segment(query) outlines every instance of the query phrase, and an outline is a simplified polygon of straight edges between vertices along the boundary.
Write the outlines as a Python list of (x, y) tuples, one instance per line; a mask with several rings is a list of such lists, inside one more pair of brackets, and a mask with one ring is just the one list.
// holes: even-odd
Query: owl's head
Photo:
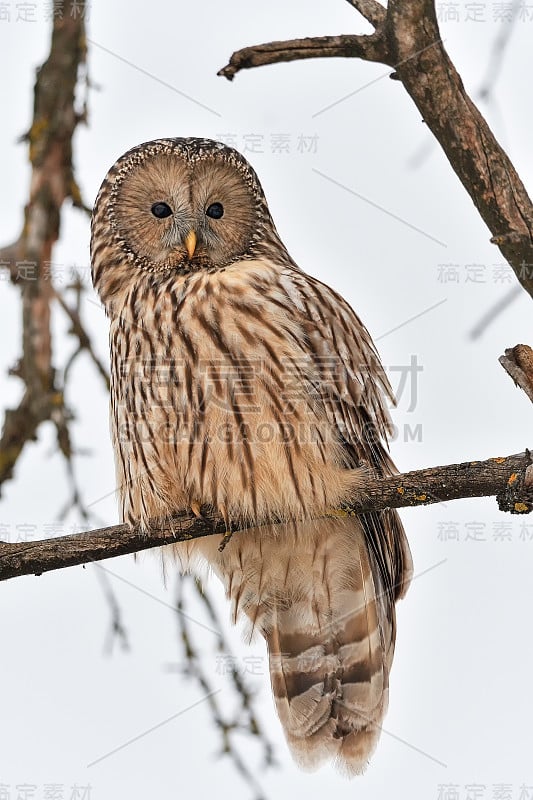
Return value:
[(95, 281), (98, 273), (126, 264), (131, 268), (154, 273), (186, 273), (202, 269), (219, 270), (240, 259), (254, 258), (260, 253), (262, 241), (275, 239), (279, 242), (259, 180), (245, 158), (232, 148), (213, 140), (190, 138), (159, 139), (139, 145), (126, 153), (113, 165), (103, 182), (93, 212), (91, 251)]

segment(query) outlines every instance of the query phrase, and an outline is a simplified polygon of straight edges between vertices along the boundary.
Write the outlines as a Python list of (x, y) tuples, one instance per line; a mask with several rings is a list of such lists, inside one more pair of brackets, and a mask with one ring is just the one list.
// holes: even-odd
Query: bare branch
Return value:
[[(257, 800), (264, 798), (264, 794), (256, 776), (256, 770), (249, 767), (249, 758), (244, 758), (240, 751), (238, 734), (252, 735), (263, 750), (265, 767), (274, 765), (273, 747), (262, 728), (257, 714), (254, 708), (255, 698), (247, 686), (234, 662), (235, 658), (224, 634), (224, 630), (211, 600), (198, 580), (187, 575), (179, 577), (177, 586), (178, 590), (176, 606), (179, 639), (187, 662), (184, 672), (190, 678), (194, 679), (207, 697), (212, 719), (221, 741), (221, 754), (229, 757), (238, 773), (254, 792)], [(223, 671), (233, 686), (237, 700), (237, 706), (229, 714), (219, 702), (208, 672), (203, 664), (205, 656), (201, 655), (195, 644), (188, 614), (184, 613), (185, 601), (183, 590), (186, 585), (192, 585), (209, 616), (209, 624), (217, 635), (217, 650), (220, 657), (227, 660), (227, 667)]]
[[(465, 91), (462, 81), (444, 48), (439, 31), (434, 2), (430, 0), (389, 0), (385, 18), (374, 3), (353, 0), (352, 5), (377, 26), (372, 36), (342, 37), (327, 37), (264, 44), (238, 51), (232, 55), (229, 65), (217, 73), (231, 79), (239, 69), (304, 58), (336, 55), (361, 58), (396, 66), (394, 77), (401, 81), (422, 115), (424, 121), (436, 138), (492, 234), (491, 242), (497, 245), (526, 291), (533, 297), (533, 206), (524, 186), (506, 154), (495, 138), (485, 120)], [(322, 45), (329, 39), (338, 44), (330, 49)], [(346, 39), (346, 49), (340, 44)]]
[(111, 654), (114, 643), (117, 639), (123, 651), (130, 651), (130, 646), (127, 631), (123, 622), (121, 610), (111, 582), (110, 576), (98, 564), (95, 565), (97, 578), (102, 590), (110, 612), (110, 629), (104, 645), (104, 650), (107, 654)]
[(54, 14), (50, 55), (38, 71), (34, 89), (34, 110), (31, 128), (24, 138), (28, 143), (31, 166), (30, 190), (21, 234), (17, 242), (0, 250), (0, 265), (8, 268), (12, 279), (20, 288), (22, 299), (22, 354), (18, 366), (12, 373), (22, 379), (25, 385), (24, 395), (17, 408), (7, 410), (0, 440), (0, 484), (12, 476), (15, 464), (26, 443), (35, 439), (40, 424), (44, 421), (66, 420), (69, 416), (64, 406), (63, 387), (59, 386), (52, 362), (52, 336), (50, 322), (50, 305), (53, 294), (52, 283), (48, 274), (53, 246), (59, 237), (61, 207), (68, 197), (77, 207), (82, 205), (72, 166), (72, 136), (85, 113), (78, 114), (75, 108), (75, 94), (79, 69), (85, 60), (85, 36), (83, 15), (62, 14), (58, 3), (58, 14)]
[(278, 41), (245, 48), (233, 53), (228, 64), (216, 74), (231, 80), (239, 70), (272, 64), (312, 58), (338, 57), (361, 58), (371, 61), (386, 62), (386, 53), (383, 43), (382, 35), (377, 33), (369, 35), (349, 35), (329, 36), (283, 41)]
[(17, 274), (17, 262), (19, 258), (20, 244), (18, 240), (10, 244), (0, 248), (0, 269), (7, 269), (9, 273), (11, 281), (16, 282)]
[(493, 235), (491, 241), (496, 244), (513, 269), (523, 287), (533, 296), (533, 207), (524, 186), (509, 159), (495, 138), (485, 120), (466, 92), (462, 82), (441, 41), (434, 4), (431, 0), (390, 0), (388, 8), (386, 27), (386, 37), (397, 64), (397, 74), (421, 113), (425, 122), (439, 142), (451, 164)]
[[(530, 451), (524, 453), (481, 461), (475, 461), (432, 468), (381, 478), (368, 474), (361, 477), (360, 488), (351, 505), (329, 512), (328, 516), (343, 516), (393, 508), (411, 507), (437, 503), (446, 500), (486, 496), (497, 496), (500, 509), (514, 513), (529, 513), (533, 508), (533, 489), (527, 471), (532, 462)], [(153, 521), (149, 534), (123, 524), (69, 536), (24, 543), (0, 543), (0, 581), (22, 575), (35, 574), (114, 557), (213, 534), (223, 535), (226, 531), (224, 520), (210, 508), (202, 508), (202, 519), (190, 513), (181, 513), (171, 520)], [(246, 525), (236, 521), (235, 531), (246, 530)]]
[(36, 440), (37, 429), (42, 422), (50, 419), (62, 406), (63, 398), (61, 394), (43, 393), (37, 398), (27, 391), (16, 409), (6, 409), (0, 444), (0, 486), (6, 480), (11, 478), (14, 467), (24, 447), (28, 442)]
[(355, 8), (366, 20), (376, 28), (385, 22), (386, 15), (386, 9), (379, 3), (374, 0), (348, 0), (349, 4)]
[[(72, 326), (69, 333), (77, 337), (79, 344), (79, 349), (75, 354), (76, 356), (79, 352), (86, 351), (104, 381), (107, 390), (109, 390), (110, 384), (109, 374), (107, 369), (97, 355), (94, 349), (89, 335), (81, 319), (81, 315), (77, 308), (70, 306), (63, 296), (61, 292), (54, 290), (54, 296), (57, 301), (70, 320)], [(69, 365), (67, 365), (66, 372)]]
[(504, 355), (499, 358), (499, 362), (507, 372), (513, 379), (516, 385), (523, 389), (533, 403), (533, 349), (527, 345), (519, 344), (514, 347), (506, 350)]
[(512, 7), (508, 24), (502, 25), (499, 32), (492, 45), (491, 52), (485, 75), (478, 90), (478, 96), (485, 101), (492, 101), (495, 84), (502, 68), (503, 58), (511, 40), (512, 34), (517, 24), (521, 4), (521, 0), (513, 0)]
[(522, 290), (519, 284), (514, 284), (506, 293), (499, 297), (497, 301), (484, 313), (469, 332), (469, 338), (475, 340), (481, 337), (492, 323), (507, 309), (522, 292)]

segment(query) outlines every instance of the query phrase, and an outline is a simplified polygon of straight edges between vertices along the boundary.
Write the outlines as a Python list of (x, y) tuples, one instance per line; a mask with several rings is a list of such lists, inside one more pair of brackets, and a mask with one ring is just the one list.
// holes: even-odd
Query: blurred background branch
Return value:
[(31, 174), (29, 198), (25, 207), (23, 228), (17, 241), (0, 250), (0, 266), (8, 270), (12, 281), (20, 288), (22, 319), (22, 351), (19, 361), (10, 371), (24, 383), (23, 397), (16, 408), (6, 410), (3, 430), (0, 439), (0, 484), (13, 476), (13, 470), (26, 444), (36, 439), (38, 429), (43, 422), (52, 422), (56, 430), (58, 446), (68, 463), (72, 455), (70, 429), (71, 413), (65, 402), (65, 387), (52, 362), (53, 346), (51, 326), (51, 304), (55, 295), (51, 278), (52, 250), (60, 234), (60, 221), (62, 204), (68, 199), (76, 206), (86, 211), (75, 178), (72, 160), (72, 139), (78, 124), (86, 118), (85, 103), (77, 110), (75, 98), (78, 81), (85, 80), (86, 51), (84, 17), (65, 13), (54, 18), (49, 57), (37, 71), (34, 89), (33, 119), (30, 129), (22, 138), (28, 143)]

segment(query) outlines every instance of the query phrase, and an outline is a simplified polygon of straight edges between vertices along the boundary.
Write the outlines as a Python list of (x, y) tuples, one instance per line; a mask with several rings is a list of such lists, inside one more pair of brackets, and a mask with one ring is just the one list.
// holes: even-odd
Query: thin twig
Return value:
[(522, 293), (521, 287), (516, 283), (502, 295), (498, 299), (487, 311), (486, 310), (469, 332), (469, 339), (475, 340), (481, 337), (487, 329)]
[[(240, 732), (257, 738), (265, 749), (268, 756), (267, 765), (273, 765), (272, 746), (259, 725), (258, 719), (252, 707), (253, 698), (238, 672), (235, 661), (223, 634), (223, 630), (212, 604), (199, 583), (188, 575), (178, 578), (176, 607), (179, 638), (187, 661), (185, 672), (187, 676), (194, 679), (208, 698), (208, 704), (214, 724), (221, 738), (222, 743), (221, 754), (229, 757), (235, 769), (254, 792), (257, 800), (264, 798), (263, 790), (249, 765), (249, 759), (240, 753), (234, 734)], [(191, 581), (209, 615), (210, 623), (218, 634), (217, 639), (217, 651), (229, 664), (229, 671), (238, 699), (239, 706), (231, 716), (224, 711), (219, 702), (210, 677), (204, 665), (204, 658), (199, 652), (194, 642), (194, 638), (188, 622), (188, 614), (182, 613), (186, 605), (183, 589), (187, 585), (191, 585)]]
[(106, 389), (109, 391), (110, 383), (109, 374), (107, 369), (95, 352), (89, 335), (81, 319), (81, 316), (77, 308), (73, 308), (65, 299), (60, 291), (53, 289), (54, 297), (70, 320), (72, 327), (68, 332), (77, 337), (79, 346), (69, 360), (64, 371), (65, 382), (69, 370), (75, 358), (84, 351), (87, 352), (91, 360), (104, 381)]

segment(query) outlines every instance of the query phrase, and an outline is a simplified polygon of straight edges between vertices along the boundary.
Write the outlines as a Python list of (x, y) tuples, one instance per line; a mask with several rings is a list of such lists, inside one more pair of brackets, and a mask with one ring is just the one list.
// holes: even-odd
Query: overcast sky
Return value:
[[(344, 294), (374, 336), (394, 388), (400, 389), (392, 454), (401, 470), (516, 453), (531, 445), (531, 405), (498, 364), (498, 355), (519, 342), (531, 343), (531, 299), (524, 294), (475, 342), (468, 333), (515, 281), (480, 217), (399, 82), (388, 80), (386, 67), (339, 59), (274, 66), (241, 73), (231, 84), (215, 75), (235, 48), (272, 39), (368, 31), (366, 23), (343, 0), (247, 2), (145, 3), (137, 1), (93, 2), (89, 8), (89, 125), (77, 131), (74, 146), (77, 179), (90, 205), (109, 166), (128, 148), (155, 137), (195, 135), (223, 139), (244, 152), (258, 172), (281, 237), (300, 266)], [(398, 637), (385, 730), (367, 773), (349, 783), (328, 767), (308, 776), (292, 764), (272, 704), (262, 642), (249, 649), (230, 631), (244, 676), (256, 693), (261, 720), (275, 746), (279, 766), (262, 774), (260, 749), (244, 737), (238, 741), (244, 759), (257, 772), (268, 797), (377, 798), (388, 796), (445, 800), (525, 800), (533, 795), (532, 673), (533, 519), (500, 515), (493, 500), (469, 500), (402, 512), (415, 561), (415, 580), (398, 609)], [(94, 565), (1, 584), (0, 799), (51, 800), (213, 796), (230, 791), (234, 800), (253, 796), (226, 758), (215, 758), (220, 746), (203, 693), (175, 667), (184, 660), (177, 643), (173, 575), (164, 587), (157, 559), (148, 555), (106, 561), (132, 648), (104, 653), (110, 615)], [(1, 128), (0, 242), (17, 237), (28, 192), (27, 152), (16, 140), (30, 126), (34, 69), (46, 56), (49, 45), (48, 3), (0, 2)], [(53, 526), (69, 491), (50, 428), (44, 427), (36, 444), (27, 448), (0, 500), (0, 538), (71, 533), (79, 519)], [(86, 502), (104, 525), (117, 522), (106, 394), (90, 362), (81, 358), (71, 374), (68, 401), (76, 413), (77, 470)], [(533, 5), (524, 3), (489, 104), (481, 107), (527, 186), (533, 179), (531, 72)], [(438, 3), (445, 43), (473, 97), (483, 83), (493, 42), (503, 29), (511, 3), (461, 3)], [(18, 401), (20, 385), (5, 374), (21, 350), (18, 291), (1, 281), (0, 373), (2, 408)], [(62, 215), (62, 238), (54, 254), (56, 281), (67, 281), (72, 264), (89, 280), (89, 226), (83, 214), (67, 208)], [(201, 608), (188, 607), (212, 685), (227, 706), (232, 696), (213, 645)], [(84, 296), (83, 313), (101, 357), (107, 361), (107, 320), (92, 289)], [(75, 343), (66, 337), (66, 320), (57, 314), (56, 366), (63, 366)], [(230, 616), (221, 591), (211, 586), (221, 618)], [(410, 364), (417, 367), (417, 381), (400, 386)]]

